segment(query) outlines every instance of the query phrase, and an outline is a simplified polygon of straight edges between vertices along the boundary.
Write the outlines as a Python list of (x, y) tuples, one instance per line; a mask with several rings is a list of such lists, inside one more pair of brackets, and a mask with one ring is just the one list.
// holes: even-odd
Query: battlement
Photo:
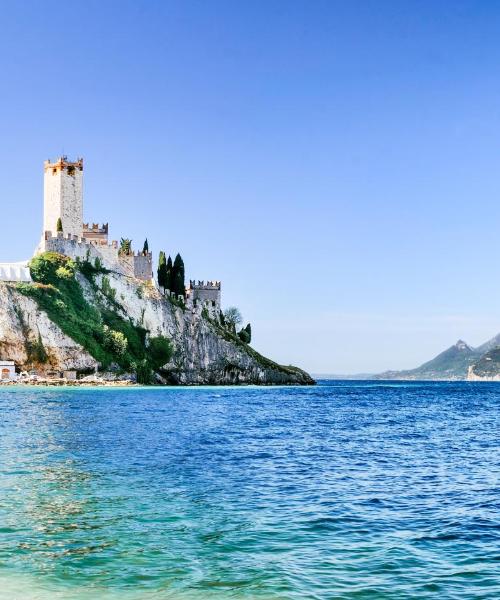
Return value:
[(83, 231), (85, 232), (108, 233), (109, 224), (107, 223), (102, 225), (102, 227), (95, 223), (94, 222), (90, 228), (89, 223), (84, 223), (83, 226)]
[(65, 154), (52, 163), (50, 159), (44, 161), (44, 171), (46, 172), (52, 169), (52, 174), (57, 174), (57, 172), (65, 170), (70, 174), (74, 173), (75, 170), (83, 171), (83, 158), (77, 158), (76, 161), (70, 161)]
[(196, 290), (221, 290), (221, 282), (213, 280), (211, 281), (197, 280), (199, 281), (194, 280), (190, 280), (189, 289)]
[(217, 314), (221, 306), (221, 281), (209, 280), (206, 281), (202, 280), (190, 280), (189, 285), (186, 289), (186, 298), (188, 306), (197, 307), (204, 307), (213, 315)]
[(60, 253), (75, 259), (94, 261), (98, 258), (103, 267), (127, 276), (146, 281), (150, 281), (153, 277), (152, 268), (152, 253), (132, 252), (128, 255), (119, 253), (119, 241), (113, 241), (109, 243), (90, 239), (80, 236), (59, 232), (55, 235), (50, 231), (45, 231), (38, 252), (51, 251)]
[(83, 237), (88, 239), (97, 241), (100, 243), (108, 243), (108, 231), (109, 227), (108, 223), (104, 224), (100, 228), (99, 224), (93, 223), (90, 228), (89, 223), (83, 223)]
[(70, 241), (74, 242), (78, 245), (83, 246), (106, 246), (110, 248), (117, 250), (119, 246), (118, 241), (114, 240), (109, 243), (103, 243), (86, 237), (70, 234), (66, 234), (62, 232), (58, 232), (54, 235), (52, 231), (44, 231), (44, 241), (60, 239), (58, 240)]

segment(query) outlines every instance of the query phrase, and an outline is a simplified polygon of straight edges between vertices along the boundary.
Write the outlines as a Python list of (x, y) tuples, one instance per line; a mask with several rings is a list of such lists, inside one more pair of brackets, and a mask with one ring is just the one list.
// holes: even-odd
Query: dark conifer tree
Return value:
[(173, 270), (172, 260), (170, 256), (168, 256), (168, 259), (166, 265), (166, 277), (165, 288), (169, 290), (172, 290), (172, 268)]
[(172, 290), (174, 294), (179, 295), (185, 295), (185, 273), (184, 264), (180, 254), (177, 254), (174, 261), (173, 265), (172, 274)]
[(252, 332), (251, 325), (252, 324), (248, 323), (245, 329), (248, 335), (248, 342), (246, 343), (250, 343), (252, 338)]
[(165, 253), (162, 251), (160, 251), (159, 256), (157, 275), (158, 279), (158, 285), (165, 289), (167, 288), (166, 283), (166, 266)]
[(59, 232), (63, 232), (63, 227), (61, 218), (59, 217), (57, 220), (56, 227), (56, 231)]
[(147, 256), (149, 252), (149, 247), (147, 238), (146, 237), (143, 248), (143, 252), (142, 252), (144, 256)]

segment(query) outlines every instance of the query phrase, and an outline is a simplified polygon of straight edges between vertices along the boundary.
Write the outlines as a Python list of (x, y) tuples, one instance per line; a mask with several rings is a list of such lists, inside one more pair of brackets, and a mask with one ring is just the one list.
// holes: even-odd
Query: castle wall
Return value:
[(152, 271), (152, 254), (143, 255), (142, 253), (135, 254), (137, 255), (120, 256), (120, 260), (124, 271), (128, 276), (147, 281), (151, 280), (153, 276)]
[(103, 266), (108, 269), (127, 276), (148, 281), (152, 279), (152, 253), (145, 256), (141, 254), (133, 255), (120, 255), (118, 243), (105, 244), (98, 242), (93, 243), (85, 238), (63, 234), (54, 235), (50, 231), (46, 232), (38, 250), (39, 252), (50, 251), (60, 253), (74, 259), (88, 260), (94, 263), (97, 257)]
[(40, 252), (48, 251), (57, 252), (65, 255), (73, 259), (78, 258), (94, 262), (97, 257), (107, 269), (123, 273), (118, 254), (118, 246), (116, 242), (110, 245), (93, 244), (83, 238), (77, 236), (68, 238), (64, 233), (54, 237), (47, 231), (39, 249)]
[(134, 276), (139, 279), (144, 280), (150, 280), (153, 278), (152, 265), (152, 254), (148, 253), (147, 255), (140, 254), (134, 257)]

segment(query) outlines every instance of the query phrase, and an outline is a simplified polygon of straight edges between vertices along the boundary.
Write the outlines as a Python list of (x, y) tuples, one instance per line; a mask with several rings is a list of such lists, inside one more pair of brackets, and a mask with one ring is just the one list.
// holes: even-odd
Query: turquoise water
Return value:
[(498, 439), (500, 384), (325, 382), (314, 388), (67, 389), (0, 389), (0, 597), (9, 599), (87, 598), (103, 599), (300, 598), (500, 598), (499, 471)]

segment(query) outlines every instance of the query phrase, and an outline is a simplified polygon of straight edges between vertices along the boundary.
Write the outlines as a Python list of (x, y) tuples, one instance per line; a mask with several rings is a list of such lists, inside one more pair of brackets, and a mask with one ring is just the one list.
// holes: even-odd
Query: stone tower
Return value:
[(64, 234), (82, 236), (83, 226), (83, 159), (79, 159), (75, 162), (69, 162), (66, 156), (62, 156), (55, 163), (48, 160), (44, 164), (44, 232), (50, 231), (56, 236), (57, 220), (61, 219)]

